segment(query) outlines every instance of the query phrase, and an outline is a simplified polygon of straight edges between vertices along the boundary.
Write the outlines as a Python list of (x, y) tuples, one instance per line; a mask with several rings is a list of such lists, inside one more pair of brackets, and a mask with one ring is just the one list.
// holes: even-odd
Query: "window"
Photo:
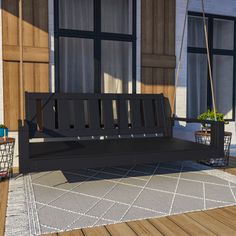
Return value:
[[(210, 57), (212, 68), (213, 81), (216, 104), (217, 111), (223, 113), (226, 119), (230, 120), (234, 119), (235, 115), (234, 101), (235, 99), (235, 75), (236, 43), (235, 39), (236, 19), (231, 17), (225, 17), (207, 14), (207, 23)], [(203, 14), (190, 12), (188, 19), (188, 69), (187, 108), (188, 117), (192, 118), (196, 118), (200, 113), (204, 112), (208, 109), (212, 109), (212, 101), (209, 77), (209, 70), (207, 62), (207, 53), (205, 41), (204, 27), (202, 15)]]
[(109, 93), (131, 93), (136, 91), (136, 0), (55, 0), (55, 41), (56, 87), (57, 91), (64, 92)]

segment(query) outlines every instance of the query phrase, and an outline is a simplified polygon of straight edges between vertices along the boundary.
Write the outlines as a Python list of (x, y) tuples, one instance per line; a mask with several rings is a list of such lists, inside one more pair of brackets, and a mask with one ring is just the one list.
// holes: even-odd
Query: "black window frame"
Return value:
[[(226, 119), (226, 121), (235, 121), (235, 96), (236, 74), (236, 17), (213, 14), (210, 14), (206, 13), (205, 15), (208, 19), (208, 40), (210, 56), (211, 64), (211, 69), (213, 73), (213, 55), (220, 55), (233, 56), (233, 89), (232, 114), (232, 118), (230, 119)], [(213, 25), (214, 19), (218, 19), (234, 21), (234, 46), (233, 50), (221, 49), (214, 49), (213, 44)], [(209, 78), (209, 69), (208, 67), (207, 98), (207, 107), (208, 109), (212, 109), (212, 103), (211, 90)], [(207, 50), (206, 48), (196, 47), (189, 47), (188, 45), (187, 49), (187, 53), (206, 54), (207, 54)], [(203, 17), (203, 13), (190, 11), (189, 10), (188, 15), (189, 16)]]
[(104, 32), (101, 31), (101, 0), (93, 0), (94, 4), (94, 30), (92, 31), (65, 29), (61, 29), (59, 26), (59, 0), (54, 0), (54, 40), (55, 70), (55, 91), (60, 93), (60, 77), (59, 66), (60, 68), (59, 38), (62, 37), (92, 39), (94, 40), (94, 93), (101, 93), (101, 44), (102, 40), (104, 40), (130, 42), (132, 43), (132, 93), (135, 94), (136, 90), (136, 55), (137, 28), (136, 21), (137, 9), (136, 0), (132, 0), (132, 34), (127, 34)]

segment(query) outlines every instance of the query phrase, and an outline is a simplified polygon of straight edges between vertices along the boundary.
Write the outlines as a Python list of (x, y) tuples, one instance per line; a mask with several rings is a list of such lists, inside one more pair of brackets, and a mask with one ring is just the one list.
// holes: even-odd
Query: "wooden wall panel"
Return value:
[[(3, 15), (2, 13), (3, 31), (3, 54), (4, 94), (4, 123), (12, 130), (17, 130), (18, 124), (18, 120), (20, 117), (21, 112), (24, 108), (20, 106), (22, 97), (22, 92), (20, 86), (20, 73), (21, 67), (23, 77), (24, 91), (35, 92), (49, 92), (49, 70), (48, 27), (48, 0), (22, 0), (22, 22), (19, 18), (19, 0), (3, 0), (2, 5)], [(20, 65), (20, 31), (20, 25), (22, 26), (23, 58), (22, 67)]]
[(3, 8), (2, 16), (4, 21), (3, 24), (2, 29), (3, 27), (3, 45), (15, 45), (13, 46), (19, 45), (19, 39), (18, 34), (19, 36), (19, 21), (18, 23), (19, 15), (18, 0), (12, 0), (6, 1), (8, 0), (3, 0), (2, 3), (2, 10)]
[(141, 93), (162, 93), (169, 98), (172, 107), (173, 109), (173, 101), (175, 78), (176, 57), (175, 56), (175, 17), (176, 5), (175, 0), (142, 0), (142, 7), (141, 11), (142, 15), (141, 22), (142, 27), (141, 36), (141, 69), (142, 67), (141, 80), (142, 84), (141, 89)]
[(19, 75), (19, 63), (15, 62), (5, 62), (3, 63), (4, 69), (4, 98), (4, 108), (5, 124), (12, 129), (17, 129), (17, 119), (20, 115), (20, 101), (19, 96), (20, 96)]

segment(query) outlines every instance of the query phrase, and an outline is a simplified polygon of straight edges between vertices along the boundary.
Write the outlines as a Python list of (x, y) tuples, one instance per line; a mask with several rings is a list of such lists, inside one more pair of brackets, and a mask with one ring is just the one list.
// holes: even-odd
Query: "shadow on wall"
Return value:
[[(48, 32), (48, 17), (44, 17), (49, 15), (48, 14), (48, 0), (34, 0), (30, 1), (22, 0), (22, 8), (23, 6), (22, 15), (23, 23), (26, 23), (43, 31)], [(4, 15), (4, 11), (7, 13), (11, 13), (7, 15), (7, 19), (11, 19), (12, 20), (11, 24), (17, 24), (17, 18), (19, 18), (19, 0), (2, 0), (1, 3), (2, 1), (1, 7), (3, 11), (3, 15)]]

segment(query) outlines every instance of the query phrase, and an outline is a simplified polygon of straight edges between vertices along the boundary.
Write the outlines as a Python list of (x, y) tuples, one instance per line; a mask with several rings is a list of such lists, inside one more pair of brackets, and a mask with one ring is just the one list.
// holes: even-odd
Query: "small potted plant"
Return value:
[(0, 137), (7, 137), (8, 135), (8, 129), (5, 125), (1, 124), (0, 125)]
[[(221, 158), (215, 159), (213, 158), (208, 161), (204, 161), (204, 163), (213, 166), (223, 166), (228, 165), (229, 161), (230, 146), (231, 142), (232, 134), (231, 132), (225, 132), (224, 135), (224, 144), (225, 156)], [(203, 144), (210, 145), (211, 141), (211, 125), (203, 123), (202, 122), (201, 129), (201, 130), (195, 132), (195, 138), (196, 142)], [(210, 120), (215, 121), (215, 117), (217, 121), (225, 122), (223, 123), (227, 124), (229, 123), (224, 120), (224, 115), (221, 113), (216, 112), (216, 115), (213, 110), (206, 110), (208, 111), (201, 114), (196, 118), (201, 121), (208, 120)]]
[[(228, 124), (229, 123), (224, 120), (224, 115), (221, 113), (216, 112), (216, 115), (215, 115), (213, 110), (206, 110), (208, 111), (201, 114), (197, 117), (198, 120), (202, 120), (202, 121), (206, 120), (210, 120), (215, 121), (215, 117), (217, 121), (220, 121), (226, 123), (224, 124)], [(205, 124), (202, 124), (202, 131), (209, 132), (210, 132), (211, 126), (212, 125), (207, 124), (203, 123)]]

